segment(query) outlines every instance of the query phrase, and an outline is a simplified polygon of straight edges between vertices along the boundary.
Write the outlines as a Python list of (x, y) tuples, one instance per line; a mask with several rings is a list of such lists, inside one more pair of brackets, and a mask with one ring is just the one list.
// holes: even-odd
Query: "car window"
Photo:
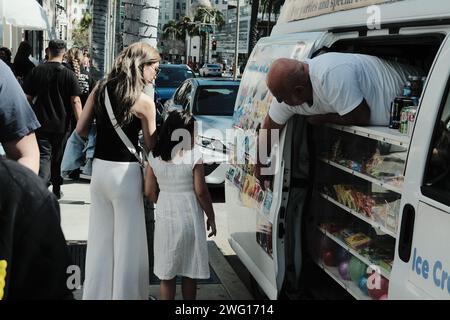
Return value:
[(198, 92), (194, 110), (196, 115), (206, 115), (229, 116), (233, 116), (235, 102), (239, 86), (226, 86), (222, 87), (201, 87)]
[(178, 88), (174, 96), (174, 104), (177, 105), (181, 105), (181, 102), (184, 95), (184, 93), (188, 84), (188, 82), (185, 82), (185, 83), (181, 85), (182, 86)]
[(174, 99), (174, 104), (180, 106), (182, 106), (185, 110), (190, 98), (191, 91), (192, 89), (192, 85), (190, 81), (186, 81), (177, 91), (175, 94)]
[(187, 82), (187, 85), (185, 89), (182, 98), (181, 96), (181, 101), (180, 105), (183, 106), (183, 109), (186, 109), (189, 104), (190, 98), (191, 98), (192, 84), (189, 82)]
[(209, 68), (218, 68), (219, 66), (218, 65), (210, 64), (206, 66)]
[(165, 88), (170, 87), (175, 88), (181, 85), (186, 79), (195, 77), (194, 73), (191, 70), (183, 68), (161, 68), (161, 72), (156, 79), (156, 88)]

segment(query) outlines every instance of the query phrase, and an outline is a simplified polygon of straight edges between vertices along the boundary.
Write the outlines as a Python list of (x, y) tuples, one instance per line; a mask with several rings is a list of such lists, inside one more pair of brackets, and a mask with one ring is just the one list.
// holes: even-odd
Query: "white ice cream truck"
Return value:
[[(362, 299), (450, 299), (450, 0), (407, 0), (313, 1), (287, 0), (270, 37), (261, 39), (252, 52), (243, 75), (234, 113), (234, 138), (229, 145), (232, 160), (228, 168), (225, 187), (230, 244), (261, 290), (271, 299), (281, 298), (324, 297), (329, 293)], [(366, 127), (329, 125), (312, 127), (300, 116), (292, 117), (280, 134), (279, 143), (272, 150), (272, 159), (279, 167), (275, 174), (259, 180), (255, 178), (256, 137), (273, 98), (266, 86), (265, 79), (270, 66), (275, 58), (289, 57), (301, 60), (319, 55), (325, 52), (363, 53), (417, 66), (425, 71), (416, 115), (407, 113), (408, 133), (386, 127)]]

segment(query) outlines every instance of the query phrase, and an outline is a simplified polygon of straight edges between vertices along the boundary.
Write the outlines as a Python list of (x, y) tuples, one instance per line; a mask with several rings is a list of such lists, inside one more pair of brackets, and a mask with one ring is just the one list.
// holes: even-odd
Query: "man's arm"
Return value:
[(363, 100), (354, 110), (342, 116), (336, 113), (324, 114), (311, 116), (307, 119), (309, 123), (316, 125), (328, 123), (343, 125), (357, 125), (364, 126), (370, 124), (370, 109), (365, 100)]
[(72, 106), (75, 116), (77, 123), (79, 120), (81, 115), (82, 109), (82, 105), (81, 100), (79, 96), (71, 96), (71, 102)]
[(3, 144), (7, 157), (18, 162), (27, 167), (33, 171), (38, 175), (39, 169), (39, 165), (40, 155), (38, 146), (35, 134), (32, 133), (17, 140), (8, 142), (4, 142)]

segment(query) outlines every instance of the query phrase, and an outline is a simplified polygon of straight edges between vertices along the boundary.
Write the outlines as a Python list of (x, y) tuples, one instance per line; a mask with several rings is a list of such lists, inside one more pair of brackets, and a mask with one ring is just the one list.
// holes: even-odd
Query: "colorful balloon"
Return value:
[(342, 261), (339, 265), (338, 270), (340, 275), (342, 279), (347, 281), (351, 280), (350, 276), (348, 272), (349, 261)]
[(357, 285), (358, 285), (359, 281), (362, 276), (366, 275), (367, 267), (366, 265), (357, 258), (356, 257), (352, 257), (349, 263), (349, 274), (352, 281)]
[(336, 254), (336, 258), (339, 263), (346, 261), (347, 262), (351, 259), (352, 255), (345, 249), (341, 247), (340, 246), (337, 250)]
[(368, 296), (368, 292), (367, 283), (368, 279), (367, 276), (362, 276), (359, 281), (358, 286), (361, 291), (367, 296)]
[(335, 266), (337, 265), (335, 261), (335, 257), (334, 256), (333, 251), (329, 250), (324, 252), (323, 251), (322, 257), (323, 263), (327, 266)]

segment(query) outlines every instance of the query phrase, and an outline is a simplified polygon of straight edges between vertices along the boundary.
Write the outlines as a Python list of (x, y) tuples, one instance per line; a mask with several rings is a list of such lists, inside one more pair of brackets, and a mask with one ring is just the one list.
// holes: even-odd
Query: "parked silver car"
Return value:
[(163, 114), (163, 118), (166, 118), (169, 111), (176, 109), (182, 109), (191, 111), (199, 125), (198, 139), (197, 144), (202, 150), (206, 181), (210, 185), (221, 185), (225, 182), (226, 166), (228, 159), (227, 148), (225, 144), (226, 134), (226, 129), (232, 129), (234, 108), (236, 98), (240, 82), (228, 79), (211, 79), (193, 78), (185, 81), (177, 90), (171, 99), (165, 103)]

